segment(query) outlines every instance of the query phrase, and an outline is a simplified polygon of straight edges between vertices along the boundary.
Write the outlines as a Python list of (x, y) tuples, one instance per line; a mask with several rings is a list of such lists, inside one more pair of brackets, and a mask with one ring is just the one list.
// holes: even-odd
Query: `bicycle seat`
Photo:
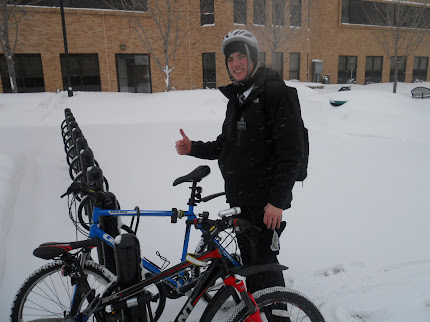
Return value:
[(67, 242), (63, 243), (59, 242), (50, 242), (41, 244), (40, 246), (33, 251), (33, 255), (40, 258), (47, 260), (53, 259), (70, 251), (75, 249), (82, 248), (89, 248), (101, 246), (101, 241), (94, 239), (89, 239), (81, 241), (73, 242)]
[(205, 165), (204, 166), (200, 166), (198, 167), (190, 173), (186, 175), (176, 179), (173, 183), (173, 186), (186, 182), (199, 182), (205, 177), (210, 174), (210, 170), (209, 166)]

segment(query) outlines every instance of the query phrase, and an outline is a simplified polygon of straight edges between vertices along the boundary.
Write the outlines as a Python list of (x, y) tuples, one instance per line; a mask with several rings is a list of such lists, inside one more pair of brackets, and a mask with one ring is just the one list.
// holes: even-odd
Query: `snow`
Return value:
[[(430, 256), (428, 252), (430, 219), (430, 170), (430, 99), (411, 99), (410, 90), (418, 84), (399, 83), (398, 94), (392, 94), (392, 84), (353, 85), (350, 92), (336, 92), (343, 85), (325, 85), (324, 89), (311, 89), (301, 82), (286, 82), (298, 89), (303, 115), (310, 137), (309, 178), (302, 184), (295, 184), (293, 207), (283, 213), (288, 226), (281, 238), (280, 262), (290, 268), (284, 274), (288, 286), (305, 294), (320, 308), (327, 321), (412, 322), (430, 321)], [(76, 240), (76, 234), (67, 213), (67, 201), (60, 198), (70, 183), (60, 130), (65, 108), (71, 109), (122, 208), (152, 210), (187, 209), (189, 190), (187, 183), (172, 187), (173, 180), (204, 164), (210, 165), (212, 173), (201, 182), (204, 196), (223, 190), (223, 182), (216, 161), (208, 161), (177, 155), (174, 147), (181, 127), (191, 139), (211, 140), (219, 134), (227, 101), (218, 90), (196, 90), (153, 94), (93, 93), (77, 92), (70, 99), (66, 93), (0, 94), (0, 270), (0, 321), (7, 321), (14, 294), (27, 276), (46, 262), (31, 255), (33, 249), (43, 242), (54, 241), (62, 242)], [(158, 251), (174, 265), (178, 262), (181, 252), (184, 223), (172, 224), (168, 218), (143, 218), (138, 233), (144, 255), (157, 263), (161, 261), (154, 252)], [(214, 218), (218, 212), (228, 207), (222, 197), (196, 207), (198, 212), (208, 210)], [(173, 320), (183, 303), (183, 299), (169, 301), (161, 321)], [(328, 99), (343, 97), (348, 102), (338, 107), (331, 106)], [(198, 241), (199, 234), (193, 231), (191, 250)], [(199, 321), (194, 311), (189, 320)], [(421, 85), (430, 88), (430, 82)]]

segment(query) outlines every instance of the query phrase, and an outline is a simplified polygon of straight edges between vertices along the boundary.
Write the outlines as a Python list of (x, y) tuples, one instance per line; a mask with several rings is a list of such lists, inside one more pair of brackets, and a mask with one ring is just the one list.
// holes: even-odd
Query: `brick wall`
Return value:
[[(366, 56), (384, 56), (382, 51), (372, 35), (373, 27), (341, 24), (341, 10), (342, 0), (313, 0), (310, 22), (294, 30), (294, 35), (279, 51), (284, 52), (284, 78), (289, 79), (289, 52), (300, 52), (300, 81), (312, 81), (311, 68), (313, 59), (323, 60), (323, 74), (330, 74), (332, 83), (337, 83), (338, 55), (358, 56), (357, 82), (363, 84)], [(259, 40), (262, 51), (266, 52), (266, 63), (271, 66), (270, 50), (260, 33), (262, 27), (253, 25), (253, 1), (247, 0), (247, 25), (233, 25), (233, 1), (215, 0), (215, 24), (210, 26), (200, 26), (200, 0), (183, 0), (182, 10), (189, 12), (191, 30), (177, 53), (175, 68), (171, 75), (172, 86), (179, 90), (202, 88), (202, 53), (214, 52), (216, 56), (217, 87), (230, 83), (226, 72), (225, 59), (220, 50), (222, 37), (230, 31), (237, 28), (246, 28), (253, 32)], [(65, 9), (69, 53), (98, 53), (102, 91), (118, 91), (115, 54), (143, 54), (147, 53), (132, 26), (123, 12), (107, 10)], [(46, 91), (55, 91), (63, 88), (59, 54), (64, 52), (60, 10), (55, 8), (27, 8), (28, 14), (20, 26), (19, 39), (16, 53), (41, 53)], [(165, 91), (164, 73), (156, 65), (154, 57), (150, 57), (153, 92)], [(406, 82), (412, 82), (413, 56), (430, 56), (430, 48), (422, 48), (407, 60)], [(140, 16), (146, 29), (155, 32), (155, 26), (146, 13)], [(390, 67), (388, 58), (384, 57), (383, 72), (383, 82), (388, 82)], [(271, 14), (271, 1), (267, 0), (267, 14)], [(303, 17), (306, 13), (307, 0), (303, 0)], [(120, 50), (120, 44), (126, 44), (126, 50)], [(427, 79), (430, 80), (430, 71)]]

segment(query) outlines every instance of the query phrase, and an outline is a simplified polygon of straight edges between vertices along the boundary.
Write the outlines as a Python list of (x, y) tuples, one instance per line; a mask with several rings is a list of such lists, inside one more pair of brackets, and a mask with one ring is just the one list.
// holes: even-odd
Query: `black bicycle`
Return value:
[[(92, 248), (100, 246), (101, 242), (96, 239), (67, 243), (49, 243), (43, 244), (33, 252), (35, 256), (45, 259), (58, 259), (52, 265), (61, 265), (61, 272), (74, 287), (69, 310), (64, 310), (64, 317), (56, 317), (40, 319), (35, 318), (31, 321), (107, 321), (130, 321), (130, 316), (124, 313), (129, 309), (135, 307), (138, 313), (132, 320), (141, 322), (154, 321), (152, 303), (157, 302), (160, 296), (158, 292), (153, 292), (150, 288), (158, 285), (167, 278), (173, 277), (185, 269), (195, 267), (206, 267), (188, 299), (177, 315), (175, 321), (185, 321), (204, 294), (221, 279), (224, 285), (210, 301), (201, 317), (200, 321), (222, 320), (216, 314), (224, 312), (223, 307), (230, 302), (236, 307), (227, 321), (271, 321), (276, 318), (286, 321), (305, 321), (320, 322), (324, 320), (318, 309), (306, 298), (298, 292), (282, 287), (273, 287), (256, 292), (252, 295), (246, 291), (245, 283), (235, 276), (244, 277), (268, 270), (283, 270), (287, 267), (277, 264), (273, 264), (249, 267), (233, 267), (230, 260), (224, 256), (216, 239), (220, 232), (232, 228), (240, 231), (249, 229), (249, 222), (235, 218), (232, 214), (237, 214), (237, 207), (222, 212), (222, 219), (211, 220), (208, 213), (203, 213), (200, 218), (187, 220), (187, 225), (193, 225), (202, 231), (203, 238), (207, 251), (200, 254), (188, 254), (185, 261), (156, 275), (135, 283), (130, 283), (134, 277), (117, 270), (117, 276), (112, 278), (111, 273), (97, 264), (85, 260)], [(126, 247), (118, 250), (118, 258), (128, 258), (131, 263), (135, 263), (135, 275), (140, 276), (140, 254)], [(44, 278), (44, 272), (40, 270), (40, 274), (35, 274), (25, 283), (28, 287), (20, 292), (26, 295)], [(12, 311), (12, 321), (28, 321), (19, 309)], [(124, 245), (136, 238), (133, 234), (125, 234), (120, 237)]]

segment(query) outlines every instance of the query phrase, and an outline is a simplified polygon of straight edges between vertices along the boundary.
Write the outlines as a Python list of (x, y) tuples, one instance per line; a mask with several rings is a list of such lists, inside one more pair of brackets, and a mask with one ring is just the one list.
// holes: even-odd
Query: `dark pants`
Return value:
[[(257, 265), (274, 263), (278, 263), (277, 256), (279, 254), (279, 250), (272, 250), (271, 248), (273, 239), (274, 231), (266, 228), (268, 227), (263, 223), (264, 212), (264, 208), (260, 207), (253, 207), (241, 206), (242, 211), (238, 218), (250, 221), (252, 226), (256, 226), (262, 230), (253, 229), (241, 234), (237, 234), (237, 238), (241, 254), (242, 261), (244, 266), (253, 265)], [(282, 271), (267, 271), (247, 277), (246, 281), (247, 289), (252, 293), (258, 290), (274, 286), (285, 286), (285, 284)]]

